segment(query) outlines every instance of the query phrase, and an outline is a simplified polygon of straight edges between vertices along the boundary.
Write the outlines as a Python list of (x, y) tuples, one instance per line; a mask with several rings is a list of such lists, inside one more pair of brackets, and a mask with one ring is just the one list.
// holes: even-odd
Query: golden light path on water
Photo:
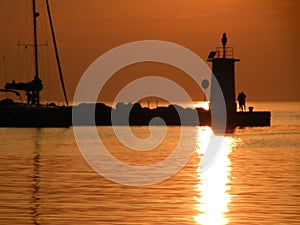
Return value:
[[(230, 190), (231, 176), (231, 162), (229, 158), (230, 153), (236, 144), (236, 140), (231, 137), (225, 137), (220, 152), (217, 157), (214, 163), (204, 172), (200, 173), (200, 163), (199, 161), (198, 174), (198, 183), (195, 187), (195, 191), (199, 195), (194, 197), (198, 203), (194, 206), (199, 213), (200, 214), (194, 217), (195, 221), (199, 224), (206, 225), (223, 225), (229, 222), (225, 214), (228, 210), (228, 206), (231, 201), (231, 197), (228, 192)], [(196, 152), (199, 158), (201, 159), (208, 144), (210, 139), (211, 135), (214, 135), (211, 129), (207, 127), (199, 127), (198, 132), (197, 143), (197, 147)]]

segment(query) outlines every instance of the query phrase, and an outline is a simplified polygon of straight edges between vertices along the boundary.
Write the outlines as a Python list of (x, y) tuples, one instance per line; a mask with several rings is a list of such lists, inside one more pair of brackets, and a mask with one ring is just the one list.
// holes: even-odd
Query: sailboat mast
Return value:
[(39, 78), (38, 63), (38, 54), (37, 37), (37, 26), (36, 19), (39, 15), (38, 11), (37, 13), (36, 11), (36, 7), (35, 0), (32, 0), (33, 17), (33, 23), (34, 39), (34, 49), (35, 65), (35, 79), (37, 79)]
[(36, 19), (39, 15), (38, 11), (37, 13), (36, 10), (36, 4), (35, 0), (32, 0), (33, 18), (34, 42), (34, 46), (35, 64), (35, 75), (34, 79), (35, 85), (35, 90), (32, 91), (32, 95), (31, 100), (33, 104), (40, 105), (40, 96), (39, 92), (43, 89), (41, 81), (39, 78), (38, 61), (38, 53), (37, 34), (37, 24)]

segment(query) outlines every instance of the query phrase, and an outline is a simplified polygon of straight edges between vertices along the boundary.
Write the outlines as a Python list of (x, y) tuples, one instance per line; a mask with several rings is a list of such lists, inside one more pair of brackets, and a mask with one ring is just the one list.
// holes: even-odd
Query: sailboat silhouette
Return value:
[(6, 83), (5, 88), (0, 90), (0, 92), (10, 92), (16, 94), (17, 96), (21, 96), (20, 91), (24, 91), (27, 98), (27, 103), (15, 102), (10, 99), (5, 99), (0, 102), (0, 126), (27, 127), (67, 127), (71, 125), (71, 108), (68, 107), (68, 102), (60, 61), (55, 36), (49, 4), (48, 0), (45, 0), (47, 11), (55, 53), (60, 80), (65, 100), (67, 106), (56, 106), (55, 104), (47, 105), (42, 105), (40, 99), (40, 93), (43, 89), (43, 84), (39, 75), (38, 48), (37, 19), (40, 14), (36, 10), (36, 0), (32, 0), (32, 8), (34, 47), (34, 59), (35, 73), (32, 81), (26, 82), (22, 82), (16, 83), (14, 80), (10, 83)]

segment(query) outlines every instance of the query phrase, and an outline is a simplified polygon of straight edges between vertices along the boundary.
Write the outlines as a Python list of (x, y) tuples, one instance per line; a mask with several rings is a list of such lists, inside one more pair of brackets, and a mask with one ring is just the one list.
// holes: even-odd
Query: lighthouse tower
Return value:
[[(232, 123), (236, 112), (236, 104), (235, 97), (236, 99), (235, 88), (235, 62), (241, 61), (239, 59), (235, 59), (233, 53), (233, 47), (227, 47), (227, 38), (226, 33), (223, 33), (222, 40), (221, 38), (222, 43), (222, 47), (217, 47), (216, 51), (212, 51), (209, 55), (207, 61), (212, 63), (212, 71), (216, 79), (212, 79), (212, 86), (210, 103), (211, 109), (218, 108), (215, 104), (219, 104), (217, 94), (214, 90), (221, 90), (224, 97), (226, 107), (227, 119), (227, 123)], [(216, 88), (216, 85), (220, 85), (220, 89)]]

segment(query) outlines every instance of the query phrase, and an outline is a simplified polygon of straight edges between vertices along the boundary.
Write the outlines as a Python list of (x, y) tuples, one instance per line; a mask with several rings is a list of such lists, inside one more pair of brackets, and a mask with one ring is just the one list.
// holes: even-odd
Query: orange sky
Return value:
[[(174, 42), (189, 48), (205, 60), (209, 52), (219, 46), (222, 33), (227, 32), (229, 41), (227, 45), (235, 47), (235, 56), (241, 60), (236, 67), (236, 91), (242, 90), (246, 92), (249, 100), (300, 100), (300, 75), (297, 69), (300, 57), (300, 1), (296, 0), (198, 0), (185, 1), (181, 0), (154, 0), (150, 1), (140, 0), (107, 1), (97, 0), (50, 0), (53, 18), (69, 99), (73, 98), (74, 91), (81, 76), (91, 62), (106, 51), (125, 43), (140, 40), (154, 39)], [(192, 82), (181, 72), (175, 69), (157, 64), (153, 65), (134, 65), (118, 72), (102, 92), (104, 100), (109, 98), (113, 95), (126, 83), (140, 76), (151, 75), (159, 75), (172, 78), (190, 91), (192, 98), (202, 100), (203, 96)], [(7, 54), (12, 55), (13, 50), (9, 50), (8, 46), (16, 46), (16, 41), (11, 38), (5, 38), (5, 33), (17, 28), (19, 26), (8, 28), (7, 22), (11, 17), (12, 7), (18, 6), (18, 13), (23, 10), (27, 10), (31, 2), (25, 4), (26, 0), (2, 0), (0, 4), (1, 14), (0, 27), (3, 32), (0, 38), (0, 51), (2, 55), (1, 70), (2, 74), (0, 80), (2, 87), (6, 81), (23, 79), (20, 75), (12, 76), (7, 72), (14, 69)], [(56, 87), (54, 92), (49, 90), (54, 86), (45, 87), (44, 99), (62, 99), (61, 91)], [(45, 25), (45, 20), (42, 16), (38, 19), (40, 23), (39, 31), (49, 30)], [(45, 85), (49, 82), (52, 86), (57, 80), (49, 78), (43, 78)], [(41, 0), (37, 0), (39, 11), (43, 14), (42, 5)], [(42, 35), (39, 42), (48, 37)]]

